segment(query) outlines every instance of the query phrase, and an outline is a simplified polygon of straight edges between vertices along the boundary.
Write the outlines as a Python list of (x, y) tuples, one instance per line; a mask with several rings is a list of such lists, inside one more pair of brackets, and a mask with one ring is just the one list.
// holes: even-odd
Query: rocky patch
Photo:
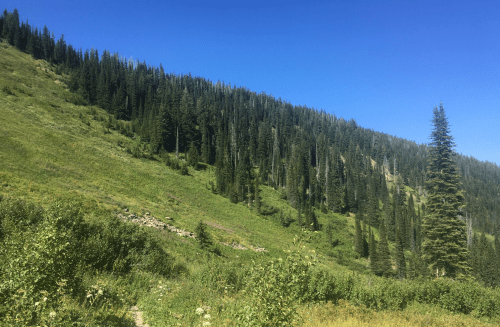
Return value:
[[(132, 213), (125, 215), (121, 213), (117, 213), (117, 217), (126, 222), (131, 222), (143, 226), (155, 228), (159, 230), (169, 230), (175, 233), (179, 236), (192, 238), (196, 238), (196, 235), (192, 232), (186, 231), (169, 224), (165, 223), (150, 215), (147, 211), (143, 216), (139, 216)], [(240, 244), (233, 242), (232, 244), (221, 242), (221, 244), (231, 247), (238, 250), (247, 250), (248, 248)], [(211, 222), (205, 222), (206, 224), (216, 228), (224, 230), (230, 233), (234, 233), (235, 232), (218, 224)], [(251, 246), (250, 245), (250, 250), (257, 252), (263, 252), (268, 251), (264, 248)], [(172, 221), (173, 219), (169, 217), (165, 217), (165, 220)], [(129, 212), (128, 209), (123, 210), (126, 214)]]

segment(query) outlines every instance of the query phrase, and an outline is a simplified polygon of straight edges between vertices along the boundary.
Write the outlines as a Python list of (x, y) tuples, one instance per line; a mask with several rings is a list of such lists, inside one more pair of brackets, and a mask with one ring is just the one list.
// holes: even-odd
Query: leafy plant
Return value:
[(245, 306), (243, 310), (244, 323), (250, 326), (287, 326), (298, 320), (297, 311), (298, 304), (303, 300), (308, 288), (310, 277), (310, 268), (315, 262), (315, 254), (304, 255), (300, 248), (295, 248), (285, 251), (287, 257), (260, 263), (255, 262), (250, 272), (250, 280), (247, 292), (250, 298), (249, 305)]

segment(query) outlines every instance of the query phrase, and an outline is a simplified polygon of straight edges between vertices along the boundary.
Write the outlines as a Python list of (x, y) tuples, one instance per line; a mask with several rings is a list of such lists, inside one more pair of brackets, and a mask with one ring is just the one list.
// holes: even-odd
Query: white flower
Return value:
[(203, 319), (210, 320), (211, 318), (210, 314), (205, 314), (203, 317)]
[(39, 304), (39, 302), (35, 302), (35, 306), (38, 306)]
[(99, 295), (103, 295), (103, 293), (102, 289), (99, 289), (98, 293)]
[(203, 324), (203, 326), (209, 326), (212, 324), (208, 321), (204, 321)]
[(56, 316), (56, 312), (52, 311), (49, 313), (49, 317), (52, 318), (54, 318)]
[(196, 310), (196, 314), (200, 315), (200, 316), (205, 312), (203, 308), (197, 308)]

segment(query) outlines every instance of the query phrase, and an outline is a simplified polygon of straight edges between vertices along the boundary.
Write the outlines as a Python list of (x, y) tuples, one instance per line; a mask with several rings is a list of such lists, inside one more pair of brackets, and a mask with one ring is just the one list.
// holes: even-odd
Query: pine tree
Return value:
[(261, 205), (259, 193), (259, 177), (257, 176), (255, 177), (254, 194), (254, 205), (257, 212), (258, 213), (260, 213), (261, 209)]
[(199, 156), (199, 154), (194, 142), (191, 142), (189, 148), (187, 155), (187, 161), (188, 165), (189, 165), (196, 169), (198, 168)]
[(372, 232), (371, 227), (369, 227), (369, 249), (370, 267), (372, 271), (372, 272), (377, 273), (378, 269), (377, 252), (377, 245), (375, 240), (373, 230)]
[(386, 276), (390, 276), (392, 273), (392, 269), (390, 253), (388, 243), (387, 236), (387, 232), (384, 220), (380, 220), (380, 228), (379, 226), (380, 239), (379, 246), (377, 254), (377, 275)]
[(433, 111), (433, 128), (429, 152), (429, 163), (427, 174), (426, 188), (428, 193), (426, 212), (423, 223), (425, 238), (423, 242), (423, 251), (424, 259), (437, 277), (444, 276), (454, 277), (469, 272), (469, 267), (467, 261), (467, 251), (465, 223), (458, 218), (463, 200), (457, 167), (453, 158), (454, 154), (453, 150), (454, 142), (449, 130), (448, 123), (442, 103), (439, 108), (435, 107)]
[(410, 194), (408, 201), (407, 218), (408, 222), (407, 229), (407, 237), (409, 241), (410, 249), (411, 251), (415, 251), (416, 247), (415, 225), (416, 217), (413, 198), (413, 195)]
[(207, 249), (211, 247), (212, 245), (212, 239), (207, 226), (202, 220), (200, 220), (197, 225), (195, 229), (196, 240), (199, 242), (199, 246), (203, 249)]
[(397, 270), (397, 278), (402, 279), (406, 278), (406, 262), (404, 254), (403, 238), (404, 236), (401, 229), (397, 227), (396, 232), (396, 240), (395, 249), (396, 253), (395, 254)]
[(363, 240), (364, 242), (363, 237), (360, 219), (358, 213), (355, 218), (355, 251), (362, 257), (364, 253)]
[(364, 258), (368, 258), (369, 254), (369, 244), (367, 240), (367, 225), (365, 222), (365, 220), (362, 220), (362, 230), (363, 248), (363, 256)]
[(496, 280), (496, 284), (497, 286), (500, 285), (500, 244), (499, 231), (497, 226), (496, 230), (494, 243), (495, 253), (495, 265), (496, 274), (495, 272)]

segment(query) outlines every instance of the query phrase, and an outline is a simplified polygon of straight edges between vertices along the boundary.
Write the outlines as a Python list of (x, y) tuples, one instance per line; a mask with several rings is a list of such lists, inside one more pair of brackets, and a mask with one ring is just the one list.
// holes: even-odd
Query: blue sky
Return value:
[(174, 1), (40, 1), (7, 1), (3, 4), (8, 11), (18, 8), (21, 20), (39, 27), (48, 26), (57, 39), (64, 33), (66, 42), (78, 48), (104, 50), (156, 66), (162, 64), (166, 72), (204, 77), (213, 81), (221, 81), (279, 97), (291, 103), (324, 110), (346, 119), (354, 118), (360, 126), (426, 144), (431, 131), (432, 108), (443, 102), (459, 152), (500, 165), (500, 1), (416, 1), (351, 0), (335, 1)]

